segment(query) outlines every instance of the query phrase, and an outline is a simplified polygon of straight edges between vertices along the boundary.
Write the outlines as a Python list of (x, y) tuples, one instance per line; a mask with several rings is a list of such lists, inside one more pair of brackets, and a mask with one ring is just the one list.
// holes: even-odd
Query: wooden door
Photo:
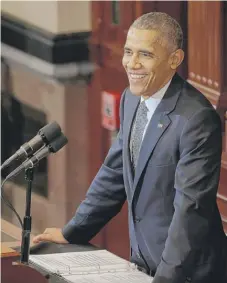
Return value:
[[(90, 182), (96, 174), (108, 151), (112, 141), (113, 136), (116, 134), (105, 129), (101, 126), (101, 97), (102, 91), (113, 91), (121, 94), (124, 89), (127, 85), (127, 78), (121, 65), (121, 60), (123, 52), (123, 48), (128, 28), (133, 20), (133, 2), (128, 1), (124, 2), (120, 1), (102, 1), (98, 2), (92, 2), (92, 9), (94, 13), (92, 22), (94, 26), (95, 32), (92, 36), (91, 42), (93, 51), (94, 60), (99, 67), (93, 76), (88, 90), (92, 95), (89, 96), (89, 105), (88, 113), (91, 118), (90, 123), (90, 173)], [(92, 243), (102, 247), (118, 255), (127, 259), (129, 258), (129, 246), (127, 214), (127, 204), (125, 204), (121, 212), (104, 227), (100, 232), (92, 241)], [(95, 18), (100, 16), (97, 27), (97, 19)]]

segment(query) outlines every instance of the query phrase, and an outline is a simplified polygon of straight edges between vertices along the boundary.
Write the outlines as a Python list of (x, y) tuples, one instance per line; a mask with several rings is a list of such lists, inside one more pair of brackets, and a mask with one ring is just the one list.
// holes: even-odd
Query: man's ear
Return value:
[(171, 55), (169, 61), (170, 66), (172, 70), (176, 70), (178, 67), (182, 62), (184, 58), (184, 51), (182, 49), (178, 49), (173, 53)]

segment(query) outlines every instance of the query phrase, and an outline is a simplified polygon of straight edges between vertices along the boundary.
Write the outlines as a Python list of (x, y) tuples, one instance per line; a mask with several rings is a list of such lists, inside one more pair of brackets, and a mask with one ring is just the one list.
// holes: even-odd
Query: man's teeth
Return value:
[(132, 79), (140, 79), (145, 77), (146, 75), (130, 74), (129, 74)]

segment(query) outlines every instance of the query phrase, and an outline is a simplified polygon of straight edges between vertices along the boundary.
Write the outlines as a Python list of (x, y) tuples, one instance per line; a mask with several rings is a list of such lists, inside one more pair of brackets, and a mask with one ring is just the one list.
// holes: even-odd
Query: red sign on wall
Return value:
[(119, 129), (120, 124), (119, 117), (119, 113), (120, 99), (121, 95), (119, 93), (115, 93), (104, 91), (102, 93), (102, 126), (107, 129), (111, 131), (114, 131)]

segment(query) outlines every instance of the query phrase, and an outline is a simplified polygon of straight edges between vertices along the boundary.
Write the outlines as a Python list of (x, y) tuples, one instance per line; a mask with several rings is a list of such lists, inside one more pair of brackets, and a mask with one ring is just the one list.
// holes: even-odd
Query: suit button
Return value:
[(139, 223), (141, 220), (142, 219), (136, 216), (135, 219), (135, 223)]
[(184, 283), (191, 282), (192, 282), (192, 278), (191, 277), (187, 277), (186, 280), (186, 282)]

